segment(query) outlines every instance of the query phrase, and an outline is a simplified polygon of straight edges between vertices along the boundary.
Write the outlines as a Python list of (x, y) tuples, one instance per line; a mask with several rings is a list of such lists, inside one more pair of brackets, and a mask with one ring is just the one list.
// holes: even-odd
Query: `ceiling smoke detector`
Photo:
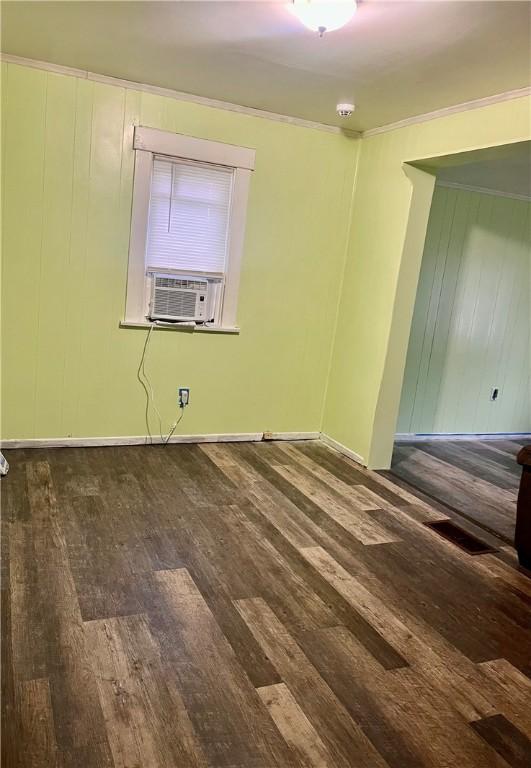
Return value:
[(355, 105), (350, 103), (339, 103), (336, 107), (336, 111), (339, 117), (343, 118), (347, 118), (351, 116), (355, 109)]

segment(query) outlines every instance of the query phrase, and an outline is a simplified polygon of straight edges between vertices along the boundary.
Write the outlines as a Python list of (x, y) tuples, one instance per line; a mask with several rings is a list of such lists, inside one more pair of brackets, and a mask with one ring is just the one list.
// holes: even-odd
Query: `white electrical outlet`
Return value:
[(189, 404), (190, 392), (190, 388), (186, 387), (179, 387), (178, 391), (179, 401), (179, 408), (185, 408)]

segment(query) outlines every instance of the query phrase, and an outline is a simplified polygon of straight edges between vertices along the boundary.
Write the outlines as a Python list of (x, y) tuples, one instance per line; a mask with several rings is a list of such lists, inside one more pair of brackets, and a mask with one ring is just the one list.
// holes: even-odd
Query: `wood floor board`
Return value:
[[(247, 498), (267, 516), (273, 519), (277, 517), (278, 523), (284, 532), (290, 531), (290, 540), (295, 547), (313, 546), (310, 542), (328, 545), (330, 541), (334, 541), (352, 551), (363, 544), (360, 540), (361, 530), (356, 536), (338, 521), (337, 507), (326, 511), (317, 503), (315, 499), (299, 489), (296, 485), (281, 474), (276, 465), (269, 463), (261, 458), (254, 444), (248, 446), (240, 444), (236, 449), (241, 458), (260, 479), (248, 489)], [(277, 504), (271, 505), (270, 501), (272, 497), (277, 500)], [(345, 520), (344, 511), (340, 512), (340, 519)], [(284, 519), (278, 520), (280, 514)], [(352, 510), (353, 518), (356, 510)]]
[[(249, 479), (241, 484), (242, 492), (262, 519), (272, 524), (283, 537), (285, 541), (289, 541), (294, 549), (320, 544), (335, 551), (338, 549), (344, 553), (354, 552), (363, 544), (328, 515), (311, 499), (307, 497), (275, 471), (275, 467), (264, 462), (253, 466), (239, 455), (243, 475)], [(224, 461), (222, 470), (232, 474), (234, 468)], [(255, 460), (252, 453), (249, 461)], [(271, 528), (270, 537), (275, 535)], [(228, 446), (223, 450), (230, 451)]]
[[(449, 699), (435, 689), (413, 668), (387, 672), (373, 662), (364, 650), (344, 627), (307, 632), (302, 641), (302, 647), (322, 675), (370, 740), (384, 757), (390, 768), (426, 766), (440, 766), (442, 754), (451, 755), (455, 765), (471, 768), (481, 764), (487, 766), (491, 757), (489, 748), (478, 749), (465, 721)], [(493, 759), (492, 764), (502, 766), (502, 762)]]
[(82, 616), (84, 620), (90, 620), (139, 613), (144, 608), (140, 602), (137, 583), (142, 574), (152, 570), (151, 561), (145, 549), (133, 534), (130, 525), (127, 531), (120, 531), (122, 524), (120, 510), (111, 504), (102, 504), (102, 497), (75, 497), (70, 505), (65, 505), (65, 514), (63, 518), (63, 529), (68, 549), (71, 572), (75, 583)]
[(367, 500), (363, 493), (364, 487), (347, 483), (337, 477), (297, 448), (288, 443), (275, 444), (276, 453), (272, 455), (271, 464), (283, 464), (283, 456), (287, 459), (286, 466), (291, 467), (300, 472), (302, 467), (308, 480), (315, 479), (321, 481), (321, 488), (332, 489), (337, 495), (350, 502), (350, 506), (357, 510), (364, 511), (380, 507), (380, 505)]
[(507, 490), (514, 490), (515, 479), (519, 475), (517, 462), (510, 460), (503, 466), (492, 458), (493, 452), (488, 453), (480, 448), (480, 461), (474, 444), (466, 441), (454, 441), (436, 440), (414, 443), (410, 443), (413, 447), (439, 459), (446, 463), (453, 464), (469, 474), (499, 488)]
[(393, 678), (386, 674), (384, 669), (359, 641), (343, 626), (304, 633), (299, 641), (305, 654), (345, 707), (353, 719), (361, 727), (368, 738), (376, 747), (391, 768), (401, 768), (405, 763), (410, 768), (419, 768), (427, 764), (422, 752), (408, 736), (414, 723), (414, 718), (407, 716), (402, 690), (399, 701), (389, 695)]
[[(209, 581), (208, 594), (215, 594), (213, 587), (234, 599), (264, 594), (280, 613), (288, 626), (296, 625), (307, 628), (332, 625), (338, 622), (333, 612), (294, 570), (283, 556), (266, 540), (261, 540), (256, 528), (242, 509), (242, 505), (227, 505), (215, 509), (205, 507), (189, 517), (185, 528), (189, 543), (188, 552), (183, 550), (183, 560), (201, 574), (199, 583), (205, 586)], [(192, 557), (189, 553), (194, 540), (201, 540), (206, 548), (204, 556), (198, 554)], [(264, 572), (270, 576), (266, 582), (263, 577)], [(240, 567), (235, 568), (234, 563), (237, 558)]]
[[(25, 603), (25, 609), (37, 617), (39, 630), (35, 637), (28, 637), (26, 653), (31, 656), (33, 648), (37, 658), (44, 658), (45, 675), (48, 679), (53, 710), (55, 736), (59, 750), (73, 750), (90, 745), (91, 755), (87, 768), (113, 765), (107, 739), (100, 702), (85, 643), (82, 620), (74, 582), (71, 574), (65, 538), (60, 526), (56, 499), (49, 466), (44, 460), (27, 464), (29, 500), (34, 538), (33, 556), (36, 564), (39, 589), (32, 589)], [(13, 627), (25, 624), (24, 615), (12, 616)], [(15, 674), (28, 678), (27, 674), (15, 668)]]
[(477, 563), (477, 567), (481, 568), (486, 576), (503, 583), (507, 586), (511, 587), (513, 593), (522, 593), (524, 597), (531, 598), (531, 581), (528, 576), (523, 573), (518, 571), (515, 567), (493, 555), (489, 554), (480, 558)]
[(223, 474), (213, 461), (197, 446), (184, 444), (182, 453), (173, 465), (175, 472), (187, 478), (183, 488), (191, 500), (201, 505), (209, 495), (214, 496), (219, 503), (226, 504), (233, 503), (238, 492), (237, 485)]
[(351, 766), (354, 754), (360, 767), (384, 768), (385, 763), (382, 757), (368, 740), (360, 727), (356, 725), (339, 700), (315, 668), (308, 660), (301, 649), (263, 599), (241, 600), (236, 602), (239, 611), (265, 652), (270, 657), (307, 717), (322, 738), (337, 767)]
[[(421, 749), (429, 764), (436, 768), (442, 765), (446, 768), (453, 766), (466, 766), (470, 768), (506, 768), (505, 762), (489, 745), (483, 742), (473, 733), (458, 703), (454, 701), (453, 691), (445, 691), (444, 687), (434, 686), (428, 676), (423, 672), (413, 668), (399, 670), (389, 673), (394, 679), (390, 686), (398, 685), (402, 695), (406, 710), (410, 717), (411, 737)], [(422, 730), (417, 726), (422, 723)]]
[(497, 701), (499, 709), (506, 715), (508, 719), (521, 729), (531, 739), (531, 716), (528, 705), (531, 695), (531, 679), (504, 659), (502, 658), (478, 664), (480, 672), (488, 681), (487, 687), (493, 700)]
[[(295, 508), (300, 511), (297, 517), (306, 529), (313, 532), (316, 526), (326, 526), (328, 516), (314, 501), (282, 476), (275, 467), (262, 458), (252, 445), (241, 444), (235, 448), (242, 460), (252, 468), (262, 478), (261, 483), (266, 504), (272, 489), (275, 489), (276, 495), (280, 495), (290, 503), (291, 508)], [(303, 542), (293, 540), (292, 543), (296, 546), (304, 546)]]
[[(442, 498), (448, 504), (500, 536), (506, 541), (510, 541), (514, 531), (514, 515), (510, 518), (508, 510), (516, 506), (516, 491), (512, 492), (505, 489), (499, 489), (494, 485), (481, 480), (472, 478), (468, 473), (435, 457), (415, 448), (399, 447), (398, 451), (402, 457), (398, 463), (393, 465), (393, 471), (398, 473), (411, 484), (417, 484), (435, 498)], [(419, 475), (424, 479), (419, 482)]]
[(289, 498), (285, 497), (281, 492), (269, 483), (262, 480), (254, 480), (245, 492), (246, 497), (295, 547), (307, 546), (311, 542), (316, 543), (312, 536), (318, 533), (313, 525)]
[(21, 726), (19, 736), (20, 759), (21, 763), (29, 768), (33, 766), (46, 766), (46, 768), (56, 768), (60, 758), (56, 742), (49, 682), (46, 678), (21, 682), (19, 687), (18, 694), (19, 715)]
[(417, 441), (413, 440), (396, 442), (394, 450), (391, 471), (385, 476), (408, 482), (411, 487), (427, 494), (436, 502), (440, 502), (466, 521), (470, 521), (505, 543), (513, 543), (516, 512), (516, 499), (521, 471), (516, 461), (519, 444), (510, 441), (450, 440)]
[(177, 547), (173, 537), (174, 529), (159, 529), (151, 530), (145, 534), (142, 541), (154, 571), (161, 570), (171, 570), (185, 567), (186, 564)]
[(488, 443), (492, 450), (496, 450), (500, 452), (504, 452), (510, 456), (516, 456), (520, 449), (529, 442), (527, 439), (515, 439), (511, 440), (497, 439), (494, 441), (483, 441), (484, 443)]
[(0, 717), (1, 732), (0, 745), (0, 765), (7, 765), (9, 759), (13, 762), (18, 762), (18, 758), (20, 739), (20, 721), (15, 692), (15, 670), (13, 662), (13, 636), (11, 614), (12, 615), (10, 561), (9, 548), (10, 530), (12, 524), (2, 519), (1, 524), (2, 578), (0, 589), (0, 618), (2, 633), (0, 648), (0, 662), (1, 676), (0, 699), (2, 703)]
[[(528, 602), (517, 594), (517, 589), (512, 596), (496, 582), (486, 583), (483, 577), (485, 570), (480, 556), (477, 567), (470, 567), (470, 557), (448, 542), (444, 558), (440, 556), (442, 549), (437, 537), (425, 527), (420, 530), (402, 528), (403, 541), (388, 547), (385, 569), (378, 557), (371, 557), (368, 563), (371, 570), (379, 576), (381, 582), (385, 582), (387, 570), (391, 567), (394, 575), (392, 586), (392, 599), (420, 616), (470, 658), (477, 662), (507, 654), (512, 661), (522, 667), (528, 664), (528, 653), (506, 628), (515, 625), (528, 629), (531, 617)], [(387, 520), (387, 526), (391, 527), (400, 525), (398, 520)], [(468, 633), (462, 632), (463, 622), (471, 622)], [(520, 575), (512, 569), (506, 570), (514, 575), (513, 580)], [(495, 568), (504, 568), (494, 558)], [(424, 598), (428, 594), (432, 596), (429, 601)], [(530, 581), (523, 576), (524, 582)]]
[(361, 467), (357, 468), (353, 462), (349, 462), (341, 455), (318, 443), (312, 443), (306, 445), (296, 446), (299, 450), (322, 465), (338, 478), (349, 485), (362, 486), (381, 496), (393, 505), (400, 505), (403, 498), (397, 490), (380, 483), (375, 473), (365, 473)]
[(2, 520), (4, 524), (11, 522), (26, 522), (30, 519), (29, 496), (28, 498), (26, 463), (27, 463), (26, 452), (22, 449), (18, 449), (10, 452), (13, 457), (13, 465), (10, 469), (9, 476), (9, 485), (2, 489)]
[(499, 440), (488, 441), (475, 440), (465, 441), (465, 447), (479, 457), (483, 456), (490, 461), (494, 462), (507, 471), (514, 475), (515, 479), (519, 479), (520, 473), (519, 465), (516, 465), (515, 459), (518, 452), (524, 443), (516, 445), (508, 452), (503, 450), (498, 446)]
[[(476, 720), (501, 711), (512, 716), (513, 708), (510, 700), (499, 687), (487, 685), (482, 679), (480, 665), (473, 664), (469, 659), (449, 642), (432, 626), (399, 605), (391, 598), (389, 602), (394, 608), (390, 612), (385, 603), (361, 584), (356, 578), (348, 574), (321, 549), (303, 551), (304, 556), (324, 573), (326, 577), (362, 614), (384, 637), (392, 642), (398, 650), (430, 683), (434, 690), (450, 696), (453, 705), (466, 720)], [(531, 713), (524, 710), (521, 714), (522, 726), (528, 734), (531, 723)], [(524, 641), (521, 651), (525, 659), (528, 655), (528, 633), (524, 633)], [(497, 650), (502, 654), (505, 648), (501, 643)]]
[(502, 715), (497, 715), (471, 723), (472, 728), (504, 759), (507, 764), (514, 768), (529, 768), (531, 764), (531, 741), (523, 734), (509, 721)]
[[(296, 571), (334, 612), (339, 624), (348, 628), (351, 632), (385, 669), (390, 669), (407, 666), (407, 662), (401, 654), (375, 630), (369, 622), (357, 611), (345, 599), (322, 575), (312, 568), (303, 556), (300, 550), (296, 549), (290, 542), (283, 538), (279, 531), (269, 524), (265, 519), (258, 523), (259, 530), (263, 530), (278, 551), (282, 553)], [(253, 515), (252, 510), (248, 510), (248, 514)]]
[(302, 767), (309, 768), (333, 768), (335, 762), (329, 751), (295, 699), (287, 686), (283, 683), (257, 689), (260, 697), (285, 740), (299, 760)]
[(34, 530), (30, 524), (16, 522), (11, 524), (8, 535), (10, 567), (9, 582), (9, 601), (5, 608), (9, 611), (11, 628), (8, 640), (11, 650), (11, 660), (15, 676), (18, 681), (44, 678), (47, 674), (47, 621), (45, 601), (46, 597), (43, 593), (44, 585), (40, 575), (38, 553), (42, 535)]
[[(379, 477), (391, 480), (402, 489), (410, 492), (414, 492), (423, 503), (422, 510), (432, 510), (424, 518), (421, 513), (416, 513), (414, 504), (408, 505), (405, 509), (406, 513), (413, 514), (420, 522), (450, 519), (472, 535), (483, 540), (489, 545), (502, 551), (503, 547), (509, 546), (503, 539), (469, 519), (459, 512), (441, 501), (429, 496), (419, 488), (406, 481), (388, 470), (378, 472)], [(400, 504), (400, 509), (404, 510), (404, 506)]]
[(278, 473), (300, 491), (310, 498), (339, 525), (365, 545), (390, 543), (397, 540), (384, 526), (377, 523), (372, 516), (362, 509), (357, 508), (351, 500), (347, 501), (333, 489), (327, 488), (321, 480), (306, 476), (292, 467), (285, 467), (273, 465)]
[[(256, 443), (7, 450), (11, 470), (0, 482), (2, 523), (2, 764), (12, 768), (453, 768), (523, 768), (531, 736), (530, 581), (518, 568), (510, 548), (472, 558), (428, 529), (423, 523), (459, 514), (403, 480), (369, 471), (317, 441)], [(486, 463), (472, 493), (499, 484), (493, 495), (498, 510), (509, 489), (515, 441), (503, 441), (494, 449), (486, 441), (479, 452)], [(461, 472), (474, 470), (474, 445), (460, 446)], [(438, 449), (423, 461), (447, 462), (451, 456)]]
[[(162, 530), (162, 535), (166, 538), (165, 551), (172, 553), (173, 557), (188, 569), (236, 655), (240, 664), (255, 686), (271, 685), (280, 681), (278, 674), (272, 665), (262, 652), (232, 603), (232, 597), (227, 590), (228, 585), (225, 578), (226, 569), (221, 568), (221, 562), (214, 560), (213, 553), (223, 548), (223, 541), (216, 545), (211, 530), (203, 524), (197, 510), (189, 508), (186, 516), (179, 515), (173, 528)], [(229, 561), (230, 573), (236, 572), (240, 581), (246, 576), (243, 569), (234, 568), (233, 562)], [(153, 606), (153, 592), (148, 588), (148, 596), (144, 601), (145, 609), (149, 611), (149, 605)], [(157, 496), (163, 505), (169, 503), (159, 490)], [(204, 507), (203, 514), (208, 515), (211, 508)], [(215, 513), (219, 515), (219, 510), (212, 508)], [(196, 546), (200, 540), (202, 546)], [(244, 589), (248, 589), (248, 585), (244, 584)]]
[(95, 448), (88, 458), (85, 448), (61, 449), (59, 448), (45, 458), (49, 462), (53, 478), (60, 477), (61, 481), (55, 485), (58, 498), (71, 499), (77, 496), (98, 495), (101, 489), (102, 478), (100, 469), (94, 470), (93, 460), (99, 453)]
[[(517, 643), (514, 648), (508, 632), (504, 634), (503, 628), (510, 611), (514, 613), (507, 625), (515, 630), (515, 619), (526, 621), (527, 611), (514, 600), (506, 600), (507, 614), (498, 609), (493, 601), (496, 596), (495, 589), (486, 591), (480, 577), (476, 576), (475, 580), (459, 582), (459, 571), (437, 570), (429, 556), (422, 556), (409, 547), (398, 545), (389, 549), (387, 562), (394, 575), (393, 584), (373, 591), (388, 602), (396, 605), (398, 609), (415, 614), (471, 660), (477, 662), (488, 660), (499, 656), (502, 648), (512, 659), (522, 665), (526, 663), (525, 652)], [(377, 564), (381, 584), (385, 584), (386, 571)], [(470, 597), (475, 594), (473, 616), (471, 616), (471, 602)], [(462, 628), (464, 623), (470, 623), (469, 631), (463, 633)], [(488, 619), (485, 613), (491, 606), (492, 614)], [(425, 571), (423, 577), (414, 576), (419, 572)], [(456, 587), (459, 592), (452, 598)]]
[[(234, 556), (238, 555), (243, 565), (243, 576), (248, 581), (248, 575), (255, 569), (256, 577), (252, 590), (254, 595), (262, 594), (268, 602), (283, 618), (283, 622), (289, 627), (313, 628), (337, 625), (338, 619), (331, 607), (324, 602), (303, 577), (299, 575), (284, 556), (266, 539), (262, 539), (258, 528), (245, 513), (246, 507), (232, 505), (224, 508), (224, 516), (227, 522), (226, 531), (222, 540), (222, 547), (226, 546), (231, 526), (234, 532), (231, 566), (234, 572)], [(228, 589), (233, 598), (243, 598), (242, 589), (238, 595), (235, 589)], [(261, 576), (265, 572), (270, 576), (266, 584)]]
[[(313, 591), (333, 612), (338, 622), (346, 625), (366, 646), (386, 668), (396, 668), (407, 663), (400, 654), (375, 631), (328, 583), (324, 578), (310, 567), (300, 552), (300, 548), (306, 545), (307, 538), (293, 537), (290, 526), (284, 527), (275, 516), (271, 517), (266, 507), (251, 502), (238, 508), (244, 510), (244, 517), (247, 521), (246, 525), (252, 525), (256, 536), (273, 554), (275, 558), (283, 559), (287, 564), (301, 579), (310, 585)], [(321, 531), (320, 536), (328, 547), (341, 557), (348, 554), (343, 546)], [(276, 489), (272, 485), (269, 489), (270, 499), (276, 499)], [(293, 514), (300, 515), (298, 507), (293, 507)], [(319, 533), (317, 526), (311, 523), (315, 532)], [(274, 591), (278, 592), (276, 580)], [(349, 539), (344, 533), (342, 539)]]
[(262, 706), (258, 695), (239, 665), (231, 648), (204, 599), (186, 569), (156, 573), (156, 577), (169, 610), (167, 614), (152, 622), (155, 634), (159, 638), (166, 661), (167, 672), (174, 674), (192, 724), (208, 760), (214, 765), (235, 768), (266, 768), (296, 765), (296, 761)]
[[(223, 542), (215, 543), (212, 533), (202, 522), (195, 511), (187, 516), (186, 521), (180, 520), (176, 526), (161, 533), (166, 539), (165, 550), (171, 552), (175, 560), (187, 568), (237, 657), (240, 664), (255, 686), (275, 684), (280, 681), (278, 674), (272, 665), (262, 652), (233, 605), (226, 576), (236, 572), (239, 585), (245, 577), (244, 569), (235, 569), (232, 561), (228, 560), (228, 566), (222, 567), (222, 562), (227, 563), (228, 550), (222, 561), (215, 560), (215, 554), (223, 549)], [(147, 594), (143, 599), (145, 610), (154, 610), (160, 613), (163, 607), (154, 601), (156, 597), (152, 588), (153, 581), (147, 587)], [(249, 590), (249, 585), (244, 582), (240, 589)], [(201, 536), (201, 547), (195, 545)], [(155, 568), (154, 579), (157, 571), (165, 569)], [(208, 515), (209, 509), (205, 508), (204, 513)]]
[[(446, 648), (435, 632), (420, 621), (391, 609), (372, 593), (356, 578), (348, 573), (321, 548), (303, 550), (303, 554), (314, 567), (322, 572), (330, 582), (388, 641), (393, 643), (400, 653), (412, 664), (416, 666), (429, 676), (433, 685), (451, 692), (455, 705), (466, 719), (472, 720), (495, 713), (493, 706), (479, 690), (468, 682), (466, 673), (456, 667), (457, 653), (445, 654)], [(436, 642), (443, 651), (439, 656), (435, 649)]]
[(167, 768), (181, 764), (204, 768), (207, 762), (192, 726), (185, 706), (172, 678), (167, 675), (160, 649), (151, 634), (145, 616), (137, 615), (110, 619), (91, 621), (84, 624), (87, 644), (98, 686), (115, 766), (125, 768), (134, 765), (155, 765)]

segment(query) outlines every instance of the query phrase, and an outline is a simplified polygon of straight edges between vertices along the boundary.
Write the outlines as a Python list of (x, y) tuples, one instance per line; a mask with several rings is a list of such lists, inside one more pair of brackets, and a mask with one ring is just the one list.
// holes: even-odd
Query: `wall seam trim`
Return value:
[(6, 53), (0, 51), (0, 61), (44, 70), (52, 72), (91, 80), (105, 84), (110, 84), (139, 91), (144, 91), (179, 100), (262, 118), (337, 134), (344, 134), (360, 138), (366, 138), (405, 127), (511, 100), (531, 96), (531, 86), (512, 90), (460, 103), (429, 112), (408, 117), (398, 121), (362, 131), (350, 130), (328, 124), (245, 106), (166, 88), (127, 80), (79, 69)]
[(507, 192), (471, 185), (463, 184), (458, 182), (454, 182), (441, 180), (442, 181), (436, 180), (436, 186), (445, 188), (456, 189), (501, 197), (526, 201), (527, 202), (531, 201), (531, 195), (527, 195), (516, 193)]
[(96, 82), (137, 91), (150, 93), (179, 101), (186, 102), (254, 117), (310, 129), (318, 130), (338, 135), (345, 135), (355, 138), (361, 137), (361, 132), (353, 130), (348, 130), (341, 127), (297, 117), (223, 101), (153, 85), (128, 80), (84, 70), (0, 52), (0, 61), (50, 72), (57, 74), (71, 76)]
[(362, 131), (361, 137), (366, 138), (391, 131), (441, 118), (508, 101), (531, 96), (531, 85), (523, 88), (504, 92), (485, 97), (464, 102), (406, 118), (402, 120), (387, 124), (374, 128)]

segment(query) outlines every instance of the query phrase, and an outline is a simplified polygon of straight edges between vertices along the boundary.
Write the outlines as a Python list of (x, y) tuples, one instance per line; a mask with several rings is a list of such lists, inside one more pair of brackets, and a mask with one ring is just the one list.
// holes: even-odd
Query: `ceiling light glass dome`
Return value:
[(349, 22), (353, 17), (356, 11), (356, 0), (294, 0), (288, 7), (292, 14), (296, 16), (307, 28), (318, 32), (322, 37), (325, 31), (331, 31), (339, 29)]

